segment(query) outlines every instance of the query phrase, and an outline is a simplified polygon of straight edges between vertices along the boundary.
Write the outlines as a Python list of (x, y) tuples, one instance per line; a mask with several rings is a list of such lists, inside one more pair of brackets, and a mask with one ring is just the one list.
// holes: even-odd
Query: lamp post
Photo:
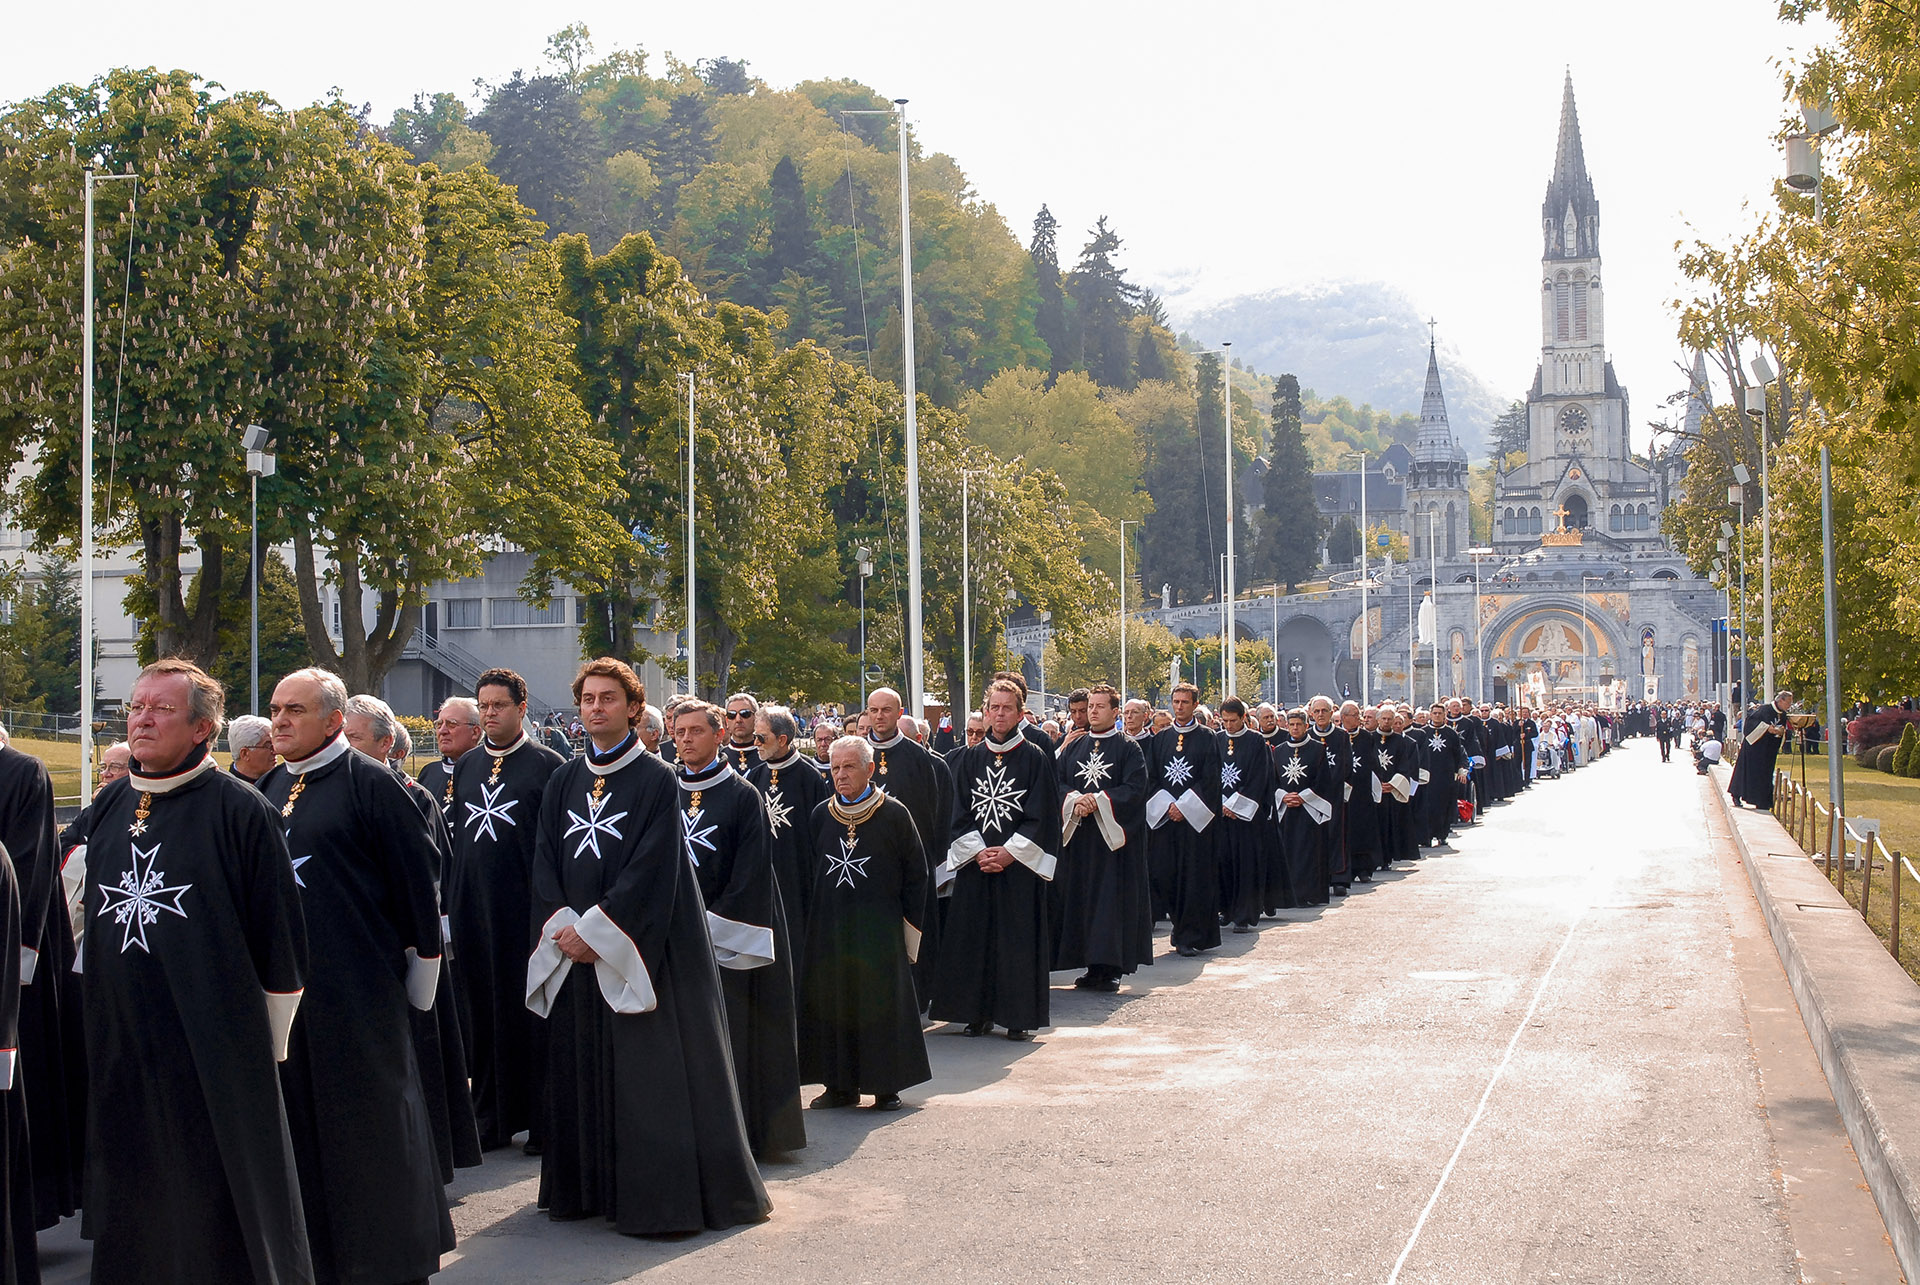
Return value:
[(1231, 375), (1230, 356), (1231, 340), (1222, 343), (1222, 386), (1225, 436), (1223, 462), (1225, 509), (1225, 537), (1226, 559), (1223, 578), (1225, 611), (1222, 650), (1223, 680), (1223, 699), (1235, 692), (1234, 587), (1234, 540), (1235, 516), (1233, 496), (1233, 447), (1231, 427)]
[(696, 595), (696, 545), (695, 430), (696, 426), (695, 375), (689, 372), (679, 376), (687, 385), (687, 429), (686, 534), (685, 595), (688, 693), (697, 698)]
[(1768, 388), (1775, 383), (1775, 372), (1762, 352), (1749, 365), (1759, 385), (1747, 388), (1748, 410), (1753, 410), (1757, 401), (1760, 420), (1762, 549), (1763, 682), (1764, 698), (1770, 699), (1774, 692), (1774, 678), (1771, 579), (1769, 439)]
[(1127, 612), (1126, 531), (1127, 525), (1140, 525), (1142, 521), (1121, 519), (1119, 525), (1120, 529), (1119, 552), (1120, 559), (1119, 604), (1119, 638), (1120, 660), (1119, 666), (1121, 699), (1123, 705), (1128, 697)]
[(962, 493), (962, 616), (961, 643), (963, 651), (963, 678), (962, 701), (959, 707), (963, 712), (962, 726), (964, 731), (964, 711), (971, 709), (971, 668), (972, 652), (970, 606), (970, 498), (969, 487), (970, 477), (985, 470), (963, 470), (961, 471)]
[[(1740, 702), (1742, 706), (1750, 702), (1750, 693), (1747, 689), (1747, 664), (1745, 628), (1747, 604), (1745, 530), (1745, 485), (1751, 481), (1751, 472), (1742, 464), (1736, 463), (1733, 467), (1734, 484), (1728, 487), (1728, 501), (1737, 505), (1739, 512), (1739, 572), (1741, 681), (1739, 685)], [(1731, 636), (1728, 649), (1731, 657)]]
[(245, 454), (245, 466), (250, 478), (251, 510), (250, 604), (251, 608), (250, 651), (250, 713), (259, 714), (259, 599), (260, 565), (258, 523), (258, 488), (260, 479), (274, 474), (276, 466), (276, 455), (265, 450), (269, 435), (266, 429), (257, 425), (245, 427), (242, 437)]
[(1476, 626), (1475, 643), (1476, 665), (1476, 703), (1482, 703), (1485, 699), (1484, 682), (1485, 672), (1483, 642), (1483, 627), (1481, 609), (1481, 594), (1480, 561), (1482, 557), (1493, 556), (1495, 551), (1489, 547), (1474, 547), (1467, 551), (1474, 561), (1475, 577), (1475, 622)]
[(1359, 459), (1360, 558), (1359, 585), (1361, 596), (1359, 627), (1361, 645), (1360, 664), (1361, 706), (1370, 705), (1370, 665), (1368, 652), (1370, 631), (1369, 610), (1370, 593), (1367, 564), (1366, 474), (1365, 467), (1367, 451), (1356, 452)]
[(1837, 639), (1837, 589), (1833, 543), (1830, 449), (1823, 445), (1821, 449), (1821, 479), (1823, 558), (1823, 612), (1826, 683), (1829, 799), (1832, 830), (1828, 838), (1827, 853), (1832, 854), (1838, 850), (1839, 829), (1842, 825), (1844, 794), (1840, 744)]
[(861, 545), (855, 552), (859, 574), (860, 644), (860, 676), (861, 708), (865, 709), (867, 700), (866, 616), (865, 611), (865, 585), (873, 572), (872, 549)]
[(895, 99), (899, 121), (901, 258), (901, 291), (903, 322), (903, 391), (905, 403), (905, 460), (907, 499), (909, 581), (906, 650), (909, 711), (916, 719), (924, 716), (924, 659), (920, 513), (910, 207), (909, 202), (909, 137), (905, 98)]

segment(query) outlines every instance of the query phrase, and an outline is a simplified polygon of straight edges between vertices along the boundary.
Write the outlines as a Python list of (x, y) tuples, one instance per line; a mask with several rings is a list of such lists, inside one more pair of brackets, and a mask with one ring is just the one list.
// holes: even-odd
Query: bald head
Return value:
[(896, 690), (884, 687), (873, 690), (868, 700), (869, 733), (874, 740), (887, 741), (895, 736), (903, 711), (902, 701)]

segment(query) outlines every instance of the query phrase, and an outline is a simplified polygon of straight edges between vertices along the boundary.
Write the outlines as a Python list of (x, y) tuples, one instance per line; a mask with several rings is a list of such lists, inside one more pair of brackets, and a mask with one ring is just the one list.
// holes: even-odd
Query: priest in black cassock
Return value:
[(1320, 743), (1325, 754), (1329, 773), (1327, 784), (1331, 792), (1327, 797), (1332, 806), (1331, 817), (1320, 829), (1323, 853), (1332, 890), (1336, 895), (1347, 896), (1354, 876), (1346, 841), (1346, 798), (1352, 753), (1350, 737), (1337, 720), (1333, 700), (1325, 695), (1316, 695), (1308, 704), (1309, 734)]
[(450, 834), (457, 820), (454, 814), (454, 775), (459, 760), (478, 747), (483, 735), (477, 704), (473, 698), (455, 696), (443, 702), (434, 721), (436, 744), (440, 757), (424, 765), (415, 779), (439, 804), (448, 824)]
[(1145, 840), (1146, 759), (1140, 747), (1115, 724), (1120, 694), (1108, 684), (1097, 684), (1088, 692), (1088, 733), (1065, 744), (1056, 759), (1057, 784), (1062, 797), (1062, 840), (1055, 882), (1060, 888), (1060, 919), (1054, 935), (1054, 969), (1084, 968), (1075, 987), (1109, 993), (1118, 990), (1123, 976), (1152, 961), (1152, 918), (1148, 897)]
[(684, 840), (706, 907), (714, 957), (719, 966), (743, 1117), (753, 1155), (766, 1159), (806, 1146), (800, 1102), (793, 960), (779, 888), (771, 862), (765, 802), (720, 752), (722, 711), (703, 701), (687, 701), (676, 710), (674, 722)]
[(1275, 840), (1274, 815), (1269, 800), (1271, 751), (1263, 735), (1247, 725), (1245, 705), (1238, 697), (1229, 697), (1221, 703), (1218, 738), (1221, 811), (1216, 840), (1220, 894), (1220, 915), (1238, 934), (1253, 931), (1264, 906), (1270, 914), (1276, 906), (1297, 904), (1281, 892), (1287, 881)]
[(747, 693), (737, 693), (727, 699), (723, 715), (725, 737), (721, 754), (744, 779), (760, 761), (761, 757), (754, 735), (759, 707), (758, 699)]
[(830, 747), (832, 793), (809, 817), (816, 849), (824, 855), (811, 901), (817, 909), (807, 947), (800, 1024), (801, 1078), (825, 1085), (825, 1092), (810, 1105), (823, 1109), (856, 1106), (862, 1093), (873, 1094), (878, 1111), (899, 1110), (901, 1091), (931, 1079), (910, 962), (921, 938), (919, 923), (926, 910), (924, 887), (928, 879), (922, 845), (905, 806), (871, 785), (874, 752), (868, 740), (843, 736)]
[(1792, 692), (1782, 691), (1768, 704), (1755, 706), (1746, 712), (1741, 725), (1742, 740), (1730, 779), (1729, 792), (1736, 807), (1746, 804), (1762, 810), (1771, 810), (1774, 800), (1774, 773), (1778, 755), (1790, 726), (1787, 713), (1793, 702)]
[(76, 1019), (80, 1003), (77, 980), (72, 973), (75, 949), (60, 868), (53, 790), (45, 765), (37, 758), (0, 743), (0, 844), (12, 860), (21, 900), (19, 1047), (21, 1083), (32, 1143), (32, 1192), (38, 1228), (50, 1228), (76, 1210), (81, 1194), (85, 1108), (85, 1052)]
[(1396, 861), (1412, 861), (1418, 856), (1413, 836), (1411, 805), (1418, 789), (1417, 779), (1420, 763), (1414, 744), (1403, 732), (1408, 723), (1391, 704), (1383, 704), (1379, 711), (1379, 741), (1375, 748), (1372, 784), (1381, 818), (1382, 868)]
[(483, 1149), (505, 1147), (522, 1129), (529, 1131), (527, 1150), (537, 1151), (542, 1134), (535, 1071), (541, 1027), (524, 1004), (524, 971), (531, 911), (530, 878), (535, 823), (546, 783), (563, 760), (529, 736), (524, 726), (527, 689), (523, 678), (509, 669), (492, 669), (478, 679), (476, 700), (485, 733), (479, 749), (462, 757), (454, 771), (454, 807), (448, 818), (454, 837), (454, 858), (447, 887), (451, 945), (460, 960), (458, 993), (467, 1007), (461, 1016), (476, 1119)]
[(1050, 927), (1047, 883), (1055, 876), (1060, 828), (1052, 755), (1021, 734), (1021, 688), (1004, 678), (989, 683), (985, 713), (989, 731), (980, 743), (961, 751), (955, 768), (953, 833), (945, 865), (954, 877), (947, 939), (934, 986), (930, 1015), (936, 1020), (964, 1023), (964, 1034), (977, 1037), (1003, 1025), (1010, 1040), (1030, 1040), (1033, 1031), (1049, 1024)]
[(781, 895), (799, 986), (806, 956), (805, 942), (815, 875), (819, 864), (811, 814), (832, 792), (827, 780), (800, 748), (797, 721), (787, 707), (776, 705), (762, 705), (756, 716), (755, 742), (761, 757), (746, 777), (765, 798), (771, 859)]
[(353, 750), (341, 731), (348, 695), (338, 676), (311, 667), (292, 673), (275, 685), (269, 710), (280, 765), (261, 780), (260, 791), (280, 813), (307, 926), (313, 964), (281, 1076), (317, 1279), (392, 1285), (430, 1277), (455, 1243), (414, 1036), (411, 1012), (430, 1010), (438, 986), (442, 935), (433, 877), (435, 854), (427, 822), (386, 763)]
[(923, 1005), (929, 1003), (933, 994), (943, 927), (942, 893), (951, 893), (952, 872), (946, 868), (945, 859), (954, 809), (953, 777), (948, 760), (937, 758), (898, 728), (903, 710), (899, 695), (890, 688), (878, 688), (868, 698), (869, 738), (875, 748), (875, 785), (906, 806), (921, 837), (931, 875), (926, 886), (927, 908), (921, 922), (923, 935), (914, 969), (917, 988)]
[(1272, 752), (1272, 803), (1279, 839), (1279, 866), (1284, 873), (1277, 890), (1270, 884), (1269, 897), (1277, 893), (1287, 899), (1270, 905), (1296, 907), (1328, 904), (1331, 878), (1321, 831), (1330, 821), (1340, 793), (1336, 766), (1328, 761), (1326, 744), (1312, 735), (1305, 710), (1297, 707), (1287, 714), (1288, 738)]
[(1373, 771), (1379, 739), (1375, 719), (1362, 713), (1356, 702), (1346, 701), (1340, 708), (1340, 725), (1349, 747), (1343, 764), (1334, 763), (1344, 825), (1343, 838), (1352, 879), (1364, 883), (1371, 882), (1373, 872), (1384, 864), (1381, 822), (1376, 795), (1377, 783)]
[(1429, 720), (1421, 729), (1425, 742), (1425, 760), (1429, 778), (1421, 792), (1421, 825), (1418, 837), (1422, 843), (1445, 844), (1457, 819), (1457, 801), (1461, 797), (1467, 757), (1458, 734), (1448, 722), (1446, 705), (1436, 702), (1431, 708)]
[(550, 1125), (542, 1156), (538, 1205), (557, 1221), (599, 1216), (627, 1235), (688, 1233), (763, 1221), (772, 1208), (750, 1152), (737, 1094), (721, 984), (694, 870), (686, 858), (675, 773), (647, 749), (633, 728), (644, 707), (642, 684), (623, 661), (604, 657), (583, 665), (573, 687), (590, 748), (560, 768), (542, 799), (533, 880), (534, 948), (526, 967), (525, 1002), (546, 1023)]
[[(255, 789), (220, 771), (208, 751), (222, 714), (222, 687), (189, 662), (168, 658), (144, 668), (125, 707), (136, 766), (95, 800), (89, 825), (83, 989), (89, 1062), (88, 1166), (83, 1206), (95, 1281), (155, 1285), (234, 1281), (310, 1282), (315, 1279), (277, 1062), (285, 1057), (308, 960), (302, 909), (278, 814)], [(0, 999), (0, 1025), (11, 1028), (10, 1013)]]
[(1172, 924), (1172, 946), (1185, 958), (1220, 945), (1216, 836), (1209, 831), (1221, 807), (1219, 750), (1213, 733), (1195, 719), (1199, 689), (1185, 681), (1174, 687), (1170, 700), (1173, 724), (1154, 735), (1147, 757), (1149, 774), (1147, 806), (1149, 869), (1156, 911), (1168, 914)]

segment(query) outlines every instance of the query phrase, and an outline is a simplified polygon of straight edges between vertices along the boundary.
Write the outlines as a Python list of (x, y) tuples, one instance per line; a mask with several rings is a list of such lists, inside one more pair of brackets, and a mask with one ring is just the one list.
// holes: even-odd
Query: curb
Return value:
[(1903, 1272), (1909, 1280), (1920, 1280), (1920, 1187), (1910, 1159), (1920, 1155), (1920, 988), (1893, 959), (1872, 930), (1770, 813), (1733, 807), (1727, 791), (1728, 769), (1713, 770), (1711, 791), (1732, 833), (1809, 1036)]

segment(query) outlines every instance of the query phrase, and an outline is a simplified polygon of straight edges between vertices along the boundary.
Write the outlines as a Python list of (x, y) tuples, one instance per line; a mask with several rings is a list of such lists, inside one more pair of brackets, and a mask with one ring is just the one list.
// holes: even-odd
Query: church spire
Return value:
[[(1553, 174), (1547, 187), (1542, 209), (1547, 257), (1597, 256), (1598, 205), (1585, 161), (1570, 70), (1566, 75)], [(1568, 237), (1569, 226), (1577, 231), (1577, 237)]]
[(1436, 340), (1430, 335), (1429, 360), (1423, 393), (1420, 425), (1414, 453), (1417, 462), (1437, 464), (1451, 462), (1458, 452), (1450, 427), (1437, 361)]

